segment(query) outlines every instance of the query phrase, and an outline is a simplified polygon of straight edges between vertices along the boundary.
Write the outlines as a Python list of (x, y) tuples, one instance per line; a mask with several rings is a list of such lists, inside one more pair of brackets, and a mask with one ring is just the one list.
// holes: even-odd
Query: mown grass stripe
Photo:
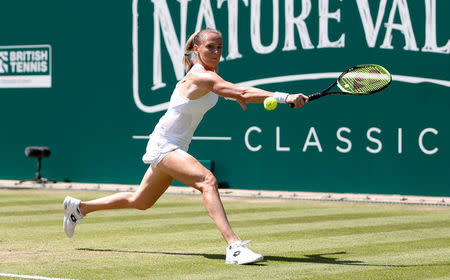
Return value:
[[(46, 196), (41, 199), (28, 199), (14, 200), (10, 200), (6, 201), (0, 200), (0, 208), (4, 207), (19, 206), (31, 206), (40, 205), (44, 206), (57, 204), (62, 206), (63, 205), (64, 197), (49, 200)], [(187, 201), (189, 202), (180, 202), (176, 204), (174, 203), (160, 203), (156, 206), (160, 208), (181, 207), (189, 207), (194, 205), (198, 205), (198, 203)]]
[(311, 255), (323, 253), (327, 253), (340, 252), (341, 257), (366, 259), (374, 255), (402, 255), (399, 253), (408, 252), (413, 248), (415, 249), (412, 251), (434, 249), (443, 249), (450, 250), (450, 247), (443, 246), (447, 241), (445, 236), (425, 238), (402, 241), (400, 240), (388, 240), (381, 245), (379, 244), (373, 244), (368, 242), (364, 244), (355, 245), (350, 247), (346, 246), (338, 246), (325, 250), (322, 248), (317, 249), (305, 247), (300, 249), (292, 250), (286, 250), (284, 254), (297, 255)]
[(0, 208), (4, 207), (17, 206), (30, 206), (43, 205), (41, 206), (57, 204), (63, 205), (61, 204), (63, 203), (59, 200), (53, 199), (52, 200), (46, 199), (28, 199), (30, 200), (14, 201), (0, 201)]
[(311, 251), (322, 249), (330, 249), (341, 248), (345, 246), (350, 247), (367, 245), (368, 244), (374, 244), (382, 246), (382, 244), (390, 242), (390, 240), (395, 240), (398, 242), (412, 241), (430, 238), (439, 238), (448, 237), (449, 228), (425, 228), (427, 229), (405, 230), (401, 230), (387, 234), (383, 232), (373, 233), (363, 233), (351, 235), (337, 236), (311, 237), (306, 237), (301, 239), (289, 238), (288, 236), (281, 241), (277, 240), (272, 240), (273, 245), (281, 246), (287, 242), (290, 242), (294, 240), (298, 240), (298, 243), (291, 242), (292, 250), (298, 250), (302, 251), (306, 248)]
[[(163, 215), (159, 217), (148, 217), (144, 215), (126, 217), (123, 219), (118, 219), (111, 217), (107, 217), (87, 219), (79, 225), (86, 229), (90, 224), (97, 228), (100, 219), (102, 224), (108, 222), (115, 224), (117, 229), (110, 229), (109, 231), (116, 233), (129, 230), (127, 224), (131, 224), (138, 220), (140, 223), (136, 229), (139, 233), (139, 227), (143, 227), (142, 231), (147, 231), (149, 227), (153, 232), (165, 231), (169, 227), (176, 232), (178, 228), (183, 228), (187, 230), (195, 229), (202, 230), (211, 226), (212, 222), (203, 211), (198, 212), (190, 212), (189, 215), (183, 214), (182, 215), (176, 214)], [(296, 231), (308, 234), (312, 233), (305, 230), (310, 227), (309, 223), (319, 223), (323, 225), (329, 225), (343, 227), (342, 222), (353, 223), (353, 226), (342, 229), (343, 230), (351, 231), (357, 224), (362, 224), (361, 228), (368, 228), (366, 215), (336, 215), (340, 218), (338, 220), (335, 214), (331, 217), (327, 216), (312, 216), (302, 217), (301, 221), (306, 220), (306, 224), (298, 221), (298, 217), (288, 218), (276, 218), (278, 225), (290, 226), (288, 225), (299, 226)], [(23, 219), (7, 223), (0, 223), (0, 225), (5, 225), (8, 227), (14, 227), (18, 228), (23, 227), (29, 228), (31, 226), (36, 227), (59, 226), (62, 222), (62, 214), (54, 216), (49, 220), (47, 215), (40, 219), (32, 220), (30, 216)], [(247, 220), (233, 221), (232, 224), (236, 229), (259, 227), (274, 227), (273, 219), (262, 219), (258, 220)], [(403, 222), (417, 216), (395, 216), (389, 215), (390, 217)], [(195, 217), (199, 222), (190, 221), (190, 225), (185, 226), (183, 221), (189, 218)], [(370, 218), (372, 222), (384, 218), (377, 214), (377, 218)], [(447, 225), (446, 219), (440, 225)], [(175, 221), (168, 221), (169, 217)], [(416, 219), (413, 223), (419, 223)], [(329, 226), (324, 229), (329, 230)], [(332, 231), (338, 232), (337, 229)]]
[[(359, 266), (355, 264), (355, 267), (345, 267), (339, 271), (333, 271), (324, 275), (321, 272), (321, 276), (324, 279), (344, 279), (350, 277), (350, 274), (358, 273), (358, 276), (362, 279), (421, 279), (430, 274), (435, 274), (442, 276), (449, 271), (448, 269), (450, 264), (448, 261), (442, 260), (441, 256), (446, 253), (449, 254), (445, 250), (432, 248), (428, 250), (419, 250), (406, 255), (383, 255), (369, 256), (366, 261), (362, 261)], [(418, 258), (422, 261), (417, 262)]]
[[(430, 238), (435, 236), (438, 237), (444, 235), (448, 232), (448, 227), (438, 228), (433, 228), (423, 228), (406, 230), (401, 229), (388, 232), (382, 230), (375, 232), (365, 232), (349, 234), (336, 234), (332, 231), (326, 231), (318, 232), (316, 231), (286, 232), (283, 239), (287, 242), (298, 240), (297, 245), (312, 243), (322, 243), (320, 242), (313, 242), (310, 240), (323, 240), (323, 244), (333, 245), (340, 242), (339, 240), (343, 240), (354, 237), (354, 239), (360, 243), (364, 244), (364, 239), (377, 239), (370, 242), (382, 243), (388, 234), (394, 237), (404, 238), (410, 231), (412, 240), (421, 239), (420, 235), (420, 231), (426, 232)], [(211, 222), (193, 225), (177, 226), (138, 228), (126, 228), (102, 230), (94, 227), (80, 229), (77, 234), (81, 234), (83, 238), (87, 238), (101, 236), (105, 238), (120, 236), (125, 236), (132, 229), (134, 236), (141, 236), (150, 240), (159, 239), (161, 235), (169, 237), (174, 240), (177, 239), (188, 240), (194, 236), (200, 234), (204, 237), (210, 232), (217, 241), (217, 230)], [(277, 243), (278, 239), (282, 235), (278, 233), (273, 236), (270, 231), (261, 234), (257, 233), (248, 234), (244, 231), (238, 230), (237, 232), (242, 234), (242, 236), (249, 236), (259, 243), (266, 242)], [(384, 239), (379, 238), (380, 234)]]
[[(105, 211), (111, 213), (110, 215), (97, 217), (93, 219), (86, 219), (86, 223), (109, 223), (112, 221), (116, 223), (119, 222), (129, 222), (136, 221), (151, 220), (187, 218), (208, 215), (205, 209), (200, 210), (188, 211), (177, 208), (175, 212), (166, 213), (144, 212), (135, 210), (136, 213), (142, 212), (137, 215), (120, 215), (125, 212), (123, 210), (115, 211)], [(23, 215), (21, 211), (10, 214), (4, 216), (20, 217), (18, 216), (24, 217), (23, 220), (29, 222), (26, 224), (20, 223), (20, 219), (17, 219), (13, 222), (4, 222), (0, 220), (0, 227), (3, 226), (7, 227), (12, 226), (18, 226), (16, 227), (24, 226), (29, 227), (50, 225), (54, 223), (54, 218), (49, 216), (49, 214), (58, 214), (58, 211), (53, 210), (49, 213), (44, 210), (36, 210), (42, 215), (33, 215), (35, 214), (32, 210), (26, 210)], [(284, 211), (283, 209), (277, 208), (259, 208), (258, 213), (263, 213)], [(242, 210), (234, 210), (233, 213), (238, 213)], [(59, 213), (63, 215), (62, 207)], [(32, 213), (32, 215), (26, 215)], [(33, 216), (39, 216), (36, 218)]]
[[(257, 227), (263, 225), (267, 225), (296, 224), (300, 225), (310, 223), (330, 221), (354, 220), (378, 217), (376, 218), (399, 216), (405, 215), (408, 213), (395, 213), (386, 212), (382, 213), (355, 213), (339, 214), (320, 216), (306, 216), (283, 218), (269, 218), (257, 220), (248, 220), (231, 222), (233, 227)], [(171, 213), (163, 215), (149, 216), (140, 215), (138, 216), (128, 216), (125, 218), (119, 216), (113, 219), (114, 223), (135, 221), (152, 221), (152, 220), (173, 218), (180, 219), (205, 215), (204, 210), (199, 212), (192, 212), (188, 214), (181, 215), (178, 213), (175, 214)], [(45, 216), (40, 219), (35, 219), (28, 217), (22, 222), (15, 221), (13, 222), (0, 222), (0, 227), (38, 227), (55, 225), (55, 218), (46, 219)], [(110, 217), (102, 217), (90, 222), (86, 219), (85, 224), (94, 223), (97, 225), (103, 223), (110, 223), (112, 220)], [(190, 226), (197, 226), (201, 227), (205, 224), (201, 223), (202, 224), (195, 224)], [(172, 229), (176, 231), (177, 225), (174, 225)], [(181, 225), (182, 226), (189, 228), (190, 225)]]
[[(450, 220), (448, 215), (420, 215), (422, 216), (414, 215), (407, 215), (405, 216), (380, 217), (370, 218), (365, 218), (346, 220), (322, 221), (311, 223), (306, 223), (300, 224), (287, 222), (281, 227), (275, 227), (275, 230), (281, 229), (292, 230), (311, 230), (315, 229), (319, 230), (323, 229), (330, 230), (338, 229), (342, 227), (347, 228), (366, 226), (388, 226), (392, 224), (409, 224), (426, 222), (435, 223), (444, 223)], [(267, 223), (267, 224), (257, 226), (263, 232), (267, 230), (274, 230), (272, 224)], [(244, 223), (237, 228), (247, 228)], [(230, 219), (233, 225), (237, 219)], [(239, 219), (239, 221), (245, 221), (245, 219)], [(252, 218), (247, 219), (252, 221)]]
[[(261, 252), (265, 254), (267, 260), (282, 262), (301, 262), (308, 263), (313, 262), (314, 258), (307, 256), (322, 256), (324, 263), (335, 255), (341, 259), (355, 259), (358, 263), (362, 259), (369, 261), (372, 256), (377, 255), (398, 255), (398, 253), (408, 252), (410, 247), (414, 247), (414, 251), (426, 251), (447, 250), (448, 253), (449, 248), (442, 248), (442, 242), (446, 241), (444, 237), (439, 238), (433, 238), (416, 241), (395, 242), (383, 243), (383, 246), (366, 246), (364, 245), (352, 247), (350, 251), (346, 246), (342, 248), (338, 247), (331, 250), (320, 250), (310, 251), (306, 248), (300, 251), (292, 251), (285, 248), (281, 255), (274, 252), (270, 252), (257, 247), (264, 247), (264, 243), (257, 241), (249, 246), (256, 248)], [(187, 251), (187, 245), (198, 245), (202, 242), (192, 241), (168, 248), (160, 252), (161, 246), (158, 250), (150, 244), (146, 247), (142, 247), (134, 249), (127, 247), (126, 243), (115, 244), (108, 247), (100, 246), (76, 248), (79, 250), (92, 252), (96, 254), (115, 253), (153, 255), (187, 255), (191, 254), (198, 255), (192, 250), (187, 253), (182, 253)], [(205, 242), (202, 244), (211, 244), (203, 247), (203, 251), (211, 251), (218, 247), (216, 242)], [(181, 252), (173, 249), (175, 248), (181, 249)], [(283, 257), (286, 255), (292, 256), (290, 257)], [(331, 259), (327, 261), (331, 264)], [(381, 250), (380, 247), (386, 247)], [(223, 246), (218, 246), (222, 249)]]
[[(170, 218), (170, 216), (179, 216), (196, 212), (197, 213), (201, 212), (206, 213), (204, 206), (200, 204), (195, 207), (191, 205), (179, 205), (171, 207), (153, 207), (145, 211), (140, 211), (135, 209), (108, 211), (102, 211), (89, 215), (93, 217), (114, 216), (120, 219), (126, 219), (134, 216), (138, 217), (143, 215), (161, 218)], [(313, 214), (327, 215), (335, 212), (334, 210), (326, 208), (318, 210), (319, 209), (299, 211), (296, 207), (274, 207), (266, 206), (253, 208), (252, 212), (242, 208), (232, 208), (227, 211), (227, 216), (238, 217), (245, 215), (257, 218), (267, 212), (281, 212), (280, 217), (285, 216), (286, 212), (290, 217), (294, 213), (299, 216), (305, 216)], [(39, 216), (45, 214), (58, 214), (63, 213), (62, 205), (51, 205), (36, 207), (32, 207), (25, 205), (13, 206), (6, 208), (9, 210), (0, 210), (0, 219), (3, 217), (28, 216)], [(105, 215), (102, 214), (99, 216), (99, 213), (110, 213)], [(350, 214), (352, 211), (348, 211)], [(189, 208), (188, 210), (184, 208)]]
[(410, 230), (423, 229), (432, 229), (445, 228), (450, 229), (450, 221), (446, 221), (448, 222), (436, 224), (434, 223), (429, 223), (399, 224), (392, 224), (385, 226), (375, 226), (377, 227), (369, 226), (349, 227), (337, 228), (332, 230), (328, 229), (316, 230), (281, 231), (273, 233), (271, 232), (265, 232), (260, 234), (254, 235), (254, 238), (264, 238), (277, 240), (277, 239), (289, 237), (290, 238), (298, 238), (300, 239), (309, 236), (321, 237), (332, 236), (345, 236), (361, 234), (368, 233), (385, 233), (389, 234), (398, 231)]
[[(188, 226), (183, 225), (186, 220), (181, 218), (170, 221), (164, 219), (156, 221), (145, 222), (141, 221), (138, 225), (128, 226), (135, 221), (129, 221), (125, 223), (112, 223), (113, 226), (106, 228), (99, 228), (95, 222), (91, 223), (83, 223), (79, 225), (77, 231), (86, 232), (90, 234), (95, 233), (100, 234), (107, 231), (107, 234), (117, 235), (126, 234), (132, 228), (135, 234), (154, 234), (167, 232), (176, 233), (183, 231), (191, 231), (195, 230), (199, 231), (212, 230), (215, 232), (215, 228), (209, 217), (203, 215), (196, 218), (196, 222), (192, 221)], [(273, 234), (275, 239), (284, 234), (287, 237), (295, 238), (297, 236), (317, 236), (321, 229), (311, 230), (311, 224), (299, 226), (296, 224), (289, 224), (283, 225), (284, 230), (280, 231), (278, 227), (274, 227), (269, 224), (262, 227), (259, 227), (264, 234), (260, 235), (256, 234), (252, 234), (252, 238), (263, 239), (268, 236), (270, 231), (278, 231)], [(340, 232), (333, 229), (341, 227), (340, 223), (344, 222), (348, 224), (349, 221), (344, 220), (342, 221), (333, 221), (332, 223), (325, 221), (320, 221), (321, 227), (326, 226), (323, 231), (338, 233)], [(51, 227), (57, 235), (61, 233), (62, 216), (55, 219)], [(361, 230), (367, 227), (364, 219), (352, 220), (354, 226), (343, 229), (343, 231), (350, 231), (359, 223), (363, 224)], [(252, 230), (253, 226), (249, 225), (245, 227), (241, 226), (234, 229), (245, 234), (246, 229)], [(439, 223), (442, 226), (448, 224), (447, 220)], [(41, 224), (44, 230), (50, 226)], [(399, 227), (406, 228), (406, 225), (399, 225)], [(39, 232), (43, 230), (34, 229), (33, 231)], [(404, 217), (403, 221), (412, 217)], [(28, 232), (28, 228), (24, 228), (24, 232)], [(418, 223), (417, 219), (414, 223)], [(375, 218), (377, 220), (381, 218)]]
[[(207, 213), (202, 204), (192, 208), (189, 210), (184, 209), (181, 204), (179, 207), (165, 208), (158, 207), (152, 208), (147, 211), (139, 211), (134, 209), (128, 210), (120, 210), (120, 212), (114, 211), (104, 211), (98, 213), (110, 213), (109, 215), (105, 215), (104, 221), (108, 222), (110, 221), (109, 216), (114, 216), (116, 221), (140, 219), (145, 215), (147, 218), (154, 219), (161, 219), (184, 216), (189, 217), (189, 215), (195, 216), (198, 214), (202, 214)], [(56, 208), (47, 206), (33, 207), (24, 205), (19, 208), (14, 208), (14, 210), (6, 211), (1, 211), (1, 216), (24, 216), (31, 215), (29, 216), (46, 214), (47, 208), (49, 212), (57, 214), (57, 210), (58, 208), (60, 213), (63, 213), (62, 206)], [(275, 207), (258, 207), (251, 210), (245, 209), (232, 209), (228, 211), (229, 215), (250, 214), (263, 214), (267, 212), (281, 212), (298, 211), (297, 209), (290, 207), (283, 208)], [(102, 216), (98, 217), (97, 212), (94, 217), (97, 216), (98, 221), (102, 221)], [(308, 213), (303, 213), (300, 215), (305, 215)]]

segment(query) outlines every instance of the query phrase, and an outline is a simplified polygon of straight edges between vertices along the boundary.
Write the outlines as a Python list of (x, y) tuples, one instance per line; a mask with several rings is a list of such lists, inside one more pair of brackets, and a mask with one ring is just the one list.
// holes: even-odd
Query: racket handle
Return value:
[(310, 101), (315, 100), (321, 97), (321, 92), (317, 92), (308, 96), (309, 100)]

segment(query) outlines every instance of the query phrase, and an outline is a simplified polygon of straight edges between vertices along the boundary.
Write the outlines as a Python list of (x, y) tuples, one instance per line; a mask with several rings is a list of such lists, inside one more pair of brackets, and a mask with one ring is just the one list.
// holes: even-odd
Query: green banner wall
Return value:
[(344, 69), (359, 64), (373, 63), (384, 65), (394, 75), (390, 89), (369, 97), (332, 96), (312, 102), (303, 109), (292, 110), (281, 103), (275, 111), (266, 111), (261, 104), (250, 104), (244, 112), (237, 103), (223, 99), (205, 116), (190, 146), (190, 153), (201, 160), (212, 160), (218, 181), (233, 188), (297, 190), (307, 191), (436, 195), (450, 196), (450, 116), (448, 106), (450, 99), (450, 36), (449, 1), (439, 0), (346, 0), (209, 0), (49, 1), (5, 0), (1, 2), (0, 61), (0, 179), (24, 179), (34, 176), (36, 161), (26, 157), (24, 151), (26, 146), (49, 146), (53, 155), (43, 160), (42, 175), (51, 179), (86, 182), (138, 184), (147, 166), (140, 161), (146, 145), (146, 138), (164, 112), (175, 83), (184, 75), (181, 61), (185, 41), (191, 33), (207, 25), (222, 30), (225, 45), (220, 70), (221, 77), (231, 82), (276, 91), (312, 93), (328, 86)]

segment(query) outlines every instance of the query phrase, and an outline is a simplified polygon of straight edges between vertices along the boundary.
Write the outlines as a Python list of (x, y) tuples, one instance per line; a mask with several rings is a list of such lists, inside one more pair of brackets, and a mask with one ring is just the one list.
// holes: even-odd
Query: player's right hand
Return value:
[(303, 107), (308, 103), (309, 99), (307, 96), (301, 93), (297, 94), (291, 94), (287, 97), (286, 102), (287, 103), (294, 104), (293, 108)]

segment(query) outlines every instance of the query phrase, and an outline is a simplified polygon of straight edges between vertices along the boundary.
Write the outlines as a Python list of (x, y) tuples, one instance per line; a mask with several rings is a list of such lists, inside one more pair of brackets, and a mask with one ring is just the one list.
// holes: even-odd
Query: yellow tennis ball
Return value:
[(264, 108), (268, 110), (274, 110), (277, 106), (277, 102), (275, 98), (273, 97), (267, 97), (264, 101)]

